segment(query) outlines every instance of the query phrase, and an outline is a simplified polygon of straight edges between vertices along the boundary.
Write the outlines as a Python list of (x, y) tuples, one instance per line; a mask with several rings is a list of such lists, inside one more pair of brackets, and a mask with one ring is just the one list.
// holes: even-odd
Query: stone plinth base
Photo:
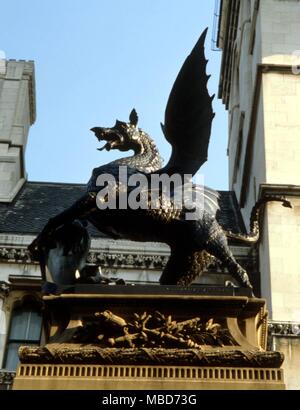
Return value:
[(180, 367), (168, 366), (126, 366), (76, 365), (29, 365), (20, 365), (14, 384), (14, 389), (23, 390), (35, 389), (40, 390), (146, 390), (271, 390), (281, 390), (285, 388), (283, 380), (283, 371), (279, 369), (230, 368), (212, 367), (191, 367), (184, 366)]

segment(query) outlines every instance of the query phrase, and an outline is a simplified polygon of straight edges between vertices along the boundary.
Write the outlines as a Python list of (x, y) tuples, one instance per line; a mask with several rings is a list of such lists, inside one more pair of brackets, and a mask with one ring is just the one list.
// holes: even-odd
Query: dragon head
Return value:
[(127, 151), (131, 149), (136, 151), (139, 145), (139, 137), (140, 133), (137, 127), (138, 120), (138, 116), (134, 108), (129, 115), (129, 122), (124, 122), (117, 120), (114, 126), (110, 128), (98, 127), (90, 128), (95, 134), (99, 141), (106, 141), (106, 144), (101, 148), (97, 149), (101, 151), (105, 149), (109, 151), (112, 149), (117, 149), (121, 151)]

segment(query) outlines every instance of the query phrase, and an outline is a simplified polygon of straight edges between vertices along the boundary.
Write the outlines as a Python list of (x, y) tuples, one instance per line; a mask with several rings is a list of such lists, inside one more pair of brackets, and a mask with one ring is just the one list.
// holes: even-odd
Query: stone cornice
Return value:
[(33, 263), (30, 258), (29, 254), (26, 248), (8, 247), (0, 247), (0, 261), (3, 262), (24, 263)]
[(0, 297), (4, 297), (8, 295), (11, 289), (11, 285), (8, 283), (4, 281), (0, 281)]
[[(145, 254), (134, 252), (110, 252), (98, 250), (90, 250), (87, 261), (94, 264), (98, 264), (105, 268), (128, 268), (154, 270), (159, 270), (163, 269), (167, 262), (169, 257), (168, 253), (159, 255), (155, 254)], [(30, 257), (28, 250), (24, 247), (0, 247), (0, 262), (9, 263), (20, 263), (37, 264), (37, 262), (33, 262)]]
[[(165, 266), (169, 258), (169, 252), (165, 251), (159, 253), (154, 251), (142, 253), (142, 251), (139, 252), (135, 249), (115, 249), (103, 249), (91, 250), (88, 255), (87, 262), (93, 264), (99, 265), (103, 268), (114, 269), (122, 268), (126, 269), (151, 270), (162, 270)], [(18, 246), (0, 246), (0, 263), (33, 264), (37, 264), (37, 262), (32, 261), (26, 247)], [(249, 256), (249, 248), (236, 246), (231, 248), (238, 260), (243, 260), (243, 265), (251, 263), (251, 256)], [(224, 271), (217, 261), (211, 266), (210, 270)]]
[(263, 197), (267, 195), (278, 195), (283, 196), (281, 195), (289, 196), (294, 197), (292, 196), (300, 197), (300, 185), (279, 184), (261, 184), (260, 186), (259, 193), (259, 197)]
[(168, 255), (160, 255), (150, 254), (146, 255), (133, 252), (131, 253), (115, 253), (99, 251), (90, 251), (88, 257), (88, 263), (98, 264), (104, 268), (128, 268), (154, 270), (159, 270), (163, 269), (167, 262), (169, 257)]
[(24, 290), (32, 292), (37, 291), (35, 292), (39, 292), (41, 288), (41, 276), (33, 276), (24, 274), (22, 275), (9, 275), (8, 279), (10, 283), (11, 289), (12, 290)]

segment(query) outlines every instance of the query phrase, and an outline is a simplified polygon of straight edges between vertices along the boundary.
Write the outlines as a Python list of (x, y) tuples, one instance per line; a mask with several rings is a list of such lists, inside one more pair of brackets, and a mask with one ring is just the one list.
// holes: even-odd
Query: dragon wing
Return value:
[(169, 161), (165, 167), (153, 173), (166, 173), (170, 175), (175, 173), (184, 174), (190, 174), (194, 175), (202, 165), (206, 162), (212, 122), (214, 115), (212, 108), (212, 101), (214, 96), (210, 97), (207, 88), (207, 82), (210, 77), (206, 75), (206, 69), (207, 61), (205, 58), (204, 45), (208, 27), (202, 34), (189, 56), (186, 59), (175, 81), (169, 97), (165, 113), (165, 125), (161, 124), (166, 139), (172, 146), (172, 153)]

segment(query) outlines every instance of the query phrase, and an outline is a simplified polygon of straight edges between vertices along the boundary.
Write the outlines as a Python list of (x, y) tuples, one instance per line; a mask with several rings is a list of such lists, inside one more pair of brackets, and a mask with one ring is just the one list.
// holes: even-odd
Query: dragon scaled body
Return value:
[[(105, 145), (100, 149), (126, 151), (133, 150), (134, 154), (130, 157), (122, 158), (94, 169), (87, 185), (87, 193), (69, 208), (49, 221), (41, 233), (29, 248), (32, 254), (41, 255), (57, 229), (76, 220), (87, 220), (102, 232), (116, 239), (127, 239), (137, 241), (152, 241), (166, 243), (171, 247), (171, 256), (160, 278), (160, 283), (167, 285), (190, 284), (217, 257), (242, 287), (252, 288), (247, 272), (238, 264), (228, 246), (227, 236), (252, 243), (258, 240), (259, 232), (258, 222), (260, 209), (265, 202), (272, 200), (280, 200), (285, 207), (291, 204), (283, 198), (264, 198), (254, 208), (251, 220), (251, 230), (249, 235), (240, 235), (224, 231), (217, 221), (218, 203), (218, 193), (211, 189), (205, 187), (202, 193), (202, 207), (199, 219), (188, 219), (191, 209), (176, 207), (172, 194), (166, 204), (160, 194), (158, 198), (159, 206), (153, 210), (150, 206), (145, 209), (99, 208), (96, 201), (101, 186), (97, 183), (99, 176), (109, 174), (118, 182), (120, 166), (126, 167), (128, 176), (143, 175), (149, 178), (154, 175), (194, 175), (206, 160), (213, 116), (212, 99), (207, 90), (206, 60), (204, 53), (205, 30), (184, 63), (172, 88), (165, 112), (165, 122), (162, 127), (165, 137), (172, 147), (172, 153), (168, 162), (164, 167), (158, 151), (152, 139), (143, 131), (137, 127), (138, 117), (134, 109), (130, 114), (128, 122), (117, 121), (112, 128), (96, 127), (92, 129), (99, 141), (105, 141)], [(196, 193), (199, 187), (193, 185), (192, 194)]]

